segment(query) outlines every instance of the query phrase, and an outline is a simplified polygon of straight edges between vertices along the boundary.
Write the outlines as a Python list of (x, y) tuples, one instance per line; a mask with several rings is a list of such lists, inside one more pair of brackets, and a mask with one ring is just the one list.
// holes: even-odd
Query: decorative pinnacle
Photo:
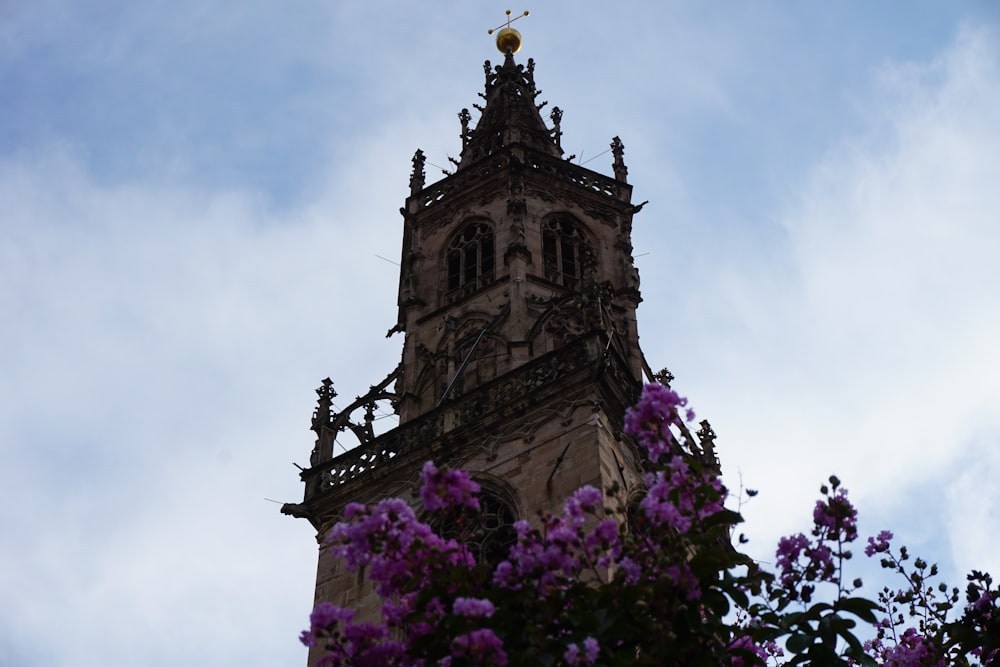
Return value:
[(510, 17), (512, 13), (510, 9), (506, 10), (507, 19), (505, 23), (493, 29), (488, 30), (488, 34), (492, 34), (497, 31), (496, 41), (496, 45), (499, 51), (503, 54), (509, 53), (513, 54), (519, 51), (522, 42), (520, 33), (509, 26), (512, 22), (524, 17), (528, 16), (530, 12), (526, 10), (520, 15), (512, 19)]

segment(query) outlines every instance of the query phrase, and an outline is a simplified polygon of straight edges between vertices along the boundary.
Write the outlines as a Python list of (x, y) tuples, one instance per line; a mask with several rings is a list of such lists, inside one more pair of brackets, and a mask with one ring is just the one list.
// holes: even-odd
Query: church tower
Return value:
[[(462, 151), (454, 172), (435, 183), (425, 183), (424, 155), (417, 150), (404, 208), (397, 322), (389, 334), (404, 333), (402, 361), (364, 396), (335, 411), (332, 381), (324, 380), (311, 425), (317, 437), (308, 468), (302, 471), (304, 501), (283, 506), (284, 513), (308, 519), (322, 538), (349, 502), (369, 503), (388, 496), (416, 499), (423, 462), (467, 470), (482, 487), (481, 502), (500, 524), (558, 509), (567, 495), (585, 483), (604, 489), (615, 483), (627, 494), (642, 484), (642, 457), (622, 432), (624, 412), (638, 397), (643, 377), (654, 379), (639, 348), (635, 311), (641, 299), (630, 239), (633, 216), (641, 207), (632, 204), (621, 140), (611, 140), (612, 176), (591, 171), (562, 156), (559, 107), (550, 109), (548, 126), (541, 114), (533, 59), (519, 65), (513, 58), (520, 41), (497, 41), (507, 48), (501, 65), (484, 64), (485, 85), (477, 123), (466, 108), (459, 113)], [(356, 574), (345, 571), (320, 551), (315, 598), (375, 615), (378, 601)], [(384, 407), (398, 414), (398, 427), (376, 434), (375, 417)], [(713, 436), (707, 422), (699, 434), (703, 451), (710, 456)], [(339, 439), (353, 435), (359, 443), (345, 452)]]

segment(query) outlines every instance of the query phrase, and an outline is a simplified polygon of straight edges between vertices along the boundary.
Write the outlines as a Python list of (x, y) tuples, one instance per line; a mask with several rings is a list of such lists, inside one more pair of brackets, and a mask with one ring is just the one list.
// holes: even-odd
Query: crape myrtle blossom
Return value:
[(893, 537), (892, 532), (885, 530), (881, 530), (877, 536), (869, 536), (868, 543), (865, 549), (866, 556), (871, 557), (876, 553), (883, 553), (889, 550), (890, 544), (889, 544)]
[[(646, 456), (645, 490), (583, 486), (567, 498), (560, 513), (515, 522), (513, 544), (493, 562), (479, 562), (461, 540), (439, 536), (406, 501), (391, 498), (368, 506), (352, 504), (329, 533), (326, 547), (350, 570), (363, 572), (382, 601), (379, 617), (359, 619), (355, 611), (320, 601), (300, 641), (316, 649), (319, 667), (379, 665), (409, 667), (492, 665), (727, 665), (733, 667), (757, 665), (996, 665), (1000, 639), (1000, 593), (987, 574), (972, 573), (963, 607), (957, 590), (939, 595), (929, 582), (937, 570), (917, 558), (911, 567), (904, 547), (894, 552), (888, 530), (870, 538), (864, 552), (904, 579), (901, 590), (884, 589), (877, 602), (856, 596), (861, 580), (849, 580), (845, 572), (857, 534), (857, 511), (834, 476), (814, 508), (812, 530), (780, 539), (773, 574), (727, 543), (740, 516), (724, 507), (727, 493), (714, 467), (684, 449), (675, 433), (694, 416), (674, 390), (655, 384), (646, 386), (637, 405), (626, 413), (624, 430), (638, 441)], [(467, 473), (427, 463), (422, 470), (419, 499), (429, 521), (467, 530), (469, 537), (487, 529), (477, 496), (480, 489)], [(858, 621), (875, 629), (876, 638), (862, 644), (853, 633)], [(640, 496), (628, 511), (623, 498)]]
[(920, 634), (916, 629), (911, 627), (905, 630), (896, 645), (886, 650), (884, 655), (885, 665), (889, 667), (947, 667), (944, 657), (938, 657), (940, 653), (933, 640)]
[(494, 665), (501, 666), (508, 664), (508, 657), (503, 648), (503, 643), (491, 629), (483, 628), (456, 637), (452, 643), (452, 655), (447, 657), (443, 662), (448, 665), (459, 664), (470, 664), (488, 666)]
[(453, 604), (453, 613), (458, 616), (477, 617), (488, 617), (492, 616), (495, 610), (494, 606), (489, 600), (476, 598), (458, 597)]
[[(687, 400), (668, 387), (658, 384), (647, 384), (644, 389), (639, 403), (634, 407), (626, 411), (625, 420), (626, 430), (637, 437), (642, 445), (646, 448), (650, 461), (656, 463), (661, 456), (671, 451), (676, 442), (669, 430), (670, 426), (682, 422), (678, 411), (687, 405)], [(685, 414), (687, 422), (694, 420), (694, 412), (686, 409)]]
[(435, 511), (450, 507), (465, 508), (476, 510), (480, 508), (478, 499), (476, 495), (481, 488), (462, 470), (440, 470), (429, 460), (424, 466), (421, 473), (422, 484), (420, 493), (424, 508), (428, 511)]
[(564, 659), (568, 665), (579, 665), (583, 666), (590, 665), (594, 665), (599, 654), (599, 645), (596, 639), (592, 637), (586, 637), (580, 645), (573, 643), (569, 644), (563, 655)]

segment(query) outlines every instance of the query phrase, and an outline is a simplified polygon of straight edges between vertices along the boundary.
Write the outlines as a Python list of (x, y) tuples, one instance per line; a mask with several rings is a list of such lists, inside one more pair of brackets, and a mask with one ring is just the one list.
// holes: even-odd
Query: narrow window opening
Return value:
[(446, 255), (446, 290), (451, 291), (460, 289), (472, 291), (487, 284), (494, 279), (494, 239), (492, 230), (487, 223), (478, 222), (469, 224), (453, 240)]
[(583, 260), (588, 246), (578, 225), (570, 218), (557, 218), (549, 221), (543, 229), (542, 240), (543, 269), (546, 279), (559, 283), (569, 288), (576, 288), (582, 276)]

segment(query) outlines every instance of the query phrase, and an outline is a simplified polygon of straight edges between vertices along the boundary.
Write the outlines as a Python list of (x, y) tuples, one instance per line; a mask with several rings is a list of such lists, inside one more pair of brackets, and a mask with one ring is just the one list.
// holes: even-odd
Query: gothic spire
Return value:
[[(488, 60), (484, 63), (485, 79), (485, 93), (480, 94), (486, 101), (485, 106), (474, 105), (482, 113), (475, 129), (467, 129), (467, 120), (463, 125), (463, 147), (459, 170), (508, 146), (518, 144), (557, 158), (561, 157), (562, 151), (552, 131), (547, 128), (539, 112), (545, 103), (536, 104), (535, 99), (542, 92), (535, 88), (533, 59), (529, 59), (526, 67), (515, 63), (512, 52), (508, 50), (503, 64), (492, 67)], [(459, 117), (466, 117), (467, 109)]]

